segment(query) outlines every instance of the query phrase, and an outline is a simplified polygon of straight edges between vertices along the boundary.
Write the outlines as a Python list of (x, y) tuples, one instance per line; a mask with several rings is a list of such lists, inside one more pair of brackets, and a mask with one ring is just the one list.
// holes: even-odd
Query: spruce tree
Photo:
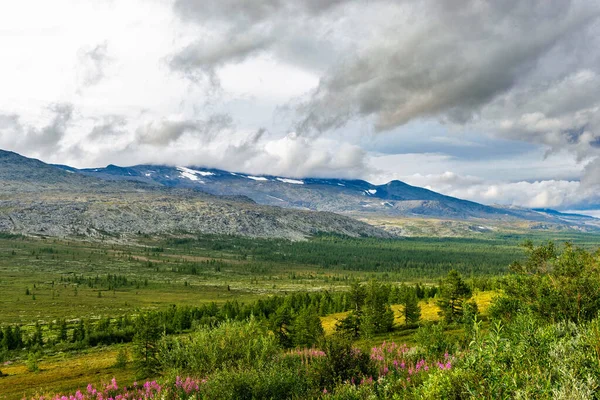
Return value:
[(65, 320), (63, 319), (59, 321), (59, 328), (58, 337), (59, 341), (64, 342), (68, 341), (67, 340), (67, 324)]
[(441, 282), (439, 295), (439, 299), (436, 304), (440, 308), (439, 315), (444, 317), (446, 322), (457, 322), (462, 318), (463, 312), (463, 305), (464, 301), (470, 298), (472, 294), (471, 288), (466, 284), (460, 275), (456, 270), (451, 270), (445, 279)]
[(349, 316), (339, 321), (336, 325), (335, 331), (350, 338), (358, 338), (361, 333), (361, 327), (363, 312), (363, 307), (366, 296), (366, 289), (358, 282), (353, 282), (351, 285), (350, 290), (347, 296), (346, 300), (350, 310)]
[(158, 342), (161, 336), (162, 330), (157, 315), (153, 313), (139, 316), (136, 321), (136, 333), (133, 340), (133, 357), (135, 366), (138, 376), (143, 378), (157, 374), (159, 370), (158, 349)]
[(311, 347), (317, 344), (317, 343), (324, 335), (324, 330), (319, 316), (313, 307), (307, 307), (299, 312), (294, 321), (290, 330), (290, 337), (293, 345), (299, 347)]
[(389, 304), (389, 287), (382, 285), (375, 280), (371, 280), (367, 286), (365, 301), (363, 309), (363, 318), (361, 322), (361, 330), (367, 334), (374, 334), (388, 332), (392, 330), (394, 321), (394, 315)]
[(417, 297), (414, 292), (410, 293), (409, 291), (403, 300), (403, 313), (405, 320), (405, 324), (414, 324), (418, 323), (421, 317), (421, 307), (419, 306)]

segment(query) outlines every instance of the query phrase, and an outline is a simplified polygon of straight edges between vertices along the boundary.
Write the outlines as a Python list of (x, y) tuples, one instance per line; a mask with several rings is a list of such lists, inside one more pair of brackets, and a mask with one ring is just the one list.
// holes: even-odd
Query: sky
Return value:
[(482, 203), (578, 210), (600, 217), (600, 3), (596, 0), (489, 0), (81, 0), (24, 0), (0, 3), (0, 148), (47, 161), (81, 167), (151, 163), (220, 168), (239, 172), (297, 177), (362, 178), (378, 184), (394, 179)]

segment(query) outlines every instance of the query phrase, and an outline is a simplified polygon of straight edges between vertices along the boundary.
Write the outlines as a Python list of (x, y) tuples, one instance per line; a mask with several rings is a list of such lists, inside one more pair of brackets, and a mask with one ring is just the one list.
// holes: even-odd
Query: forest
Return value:
[(139, 238), (138, 244), (96, 243), (14, 237), (1, 237), (0, 282), (2, 314), (0, 318), (0, 398), (11, 399), (141, 399), (413, 399), (534, 398), (597, 399), (600, 384), (600, 256), (595, 235), (514, 237), (508, 236), (475, 239), (433, 239), (371, 240), (320, 235), (305, 242), (209, 236), (167, 239)]

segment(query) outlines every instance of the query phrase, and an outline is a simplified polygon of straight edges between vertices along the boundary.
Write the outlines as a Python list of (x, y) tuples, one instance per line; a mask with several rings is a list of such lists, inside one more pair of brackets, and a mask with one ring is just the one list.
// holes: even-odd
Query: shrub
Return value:
[(162, 367), (168, 369), (192, 372), (196, 374), (206, 374), (218, 369), (244, 367), (263, 367), (270, 363), (280, 351), (276, 338), (258, 321), (252, 319), (248, 322), (226, 322), (215, 328), (202, 328), (187, 337), (180, 338), (168, 337), (163, 338), (159, 345), (159, 356)]
[(326, 356), (315, 360), (311, 371), (313, 379), (316, 385), (321, 388), (332, 387), (336, 384), (353, 380), (357, 382), (366, 376), (374, 376), (376, 372), (375, 366), (368, 354), (363, 352), (357, 348), (353, 348), (351, 342), (346, 339), (341, 337), (334, 336), (324, 340), (321, 347)]
[(444, 330), (446, 326), (444, 323), (433, 324), (429, 323), (422, 326), (416, 331), (415, 339), (420, 348), (425, 354), (426, 357), (438, 358), (446, 353), (451, 353), (454, 349), (454, 344), (449, 339)]
[(223, 369), (213, 375), (211, 375), (204, 389), (206, 398), (239, 400), (250, 399), (285, 399), (314, 398), (315, 393), (311, 393), (308, 380), (304, 371), (296, 366), (283, 363), (278, 363), (262, 368)]
[(115, 363), (115, 367), (122, 369), (124, 369), (126, 366), (129, 360), (129, 356), (127, 350), (128, 349), (121, 347), (123, 348), (120, 348), (117, 354)]

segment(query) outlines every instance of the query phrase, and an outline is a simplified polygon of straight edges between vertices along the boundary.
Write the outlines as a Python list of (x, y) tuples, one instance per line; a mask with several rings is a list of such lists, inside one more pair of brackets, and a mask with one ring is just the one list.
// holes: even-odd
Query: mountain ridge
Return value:
[(219, 195), (243, 195), (261, 204), (318, 211), (327, 211), (360, 217), (377, 216), (439, 218), (462, 220), (479, 219), (501, 221), (516, 221), (521, 220), (566, 225), (583, 225), (591, 221), (590, 229), (595, 229), (597, 220), (591, 217), (574, 214), (564, 214), (554, 210), (491, 205), (486, 205), (438, 193), (429, 189), (413, 186), (398, 180), (394, 180), (384, 184), (376, 185), (364, 180), (356, 179), (324, 178), (293, 178), (270, 175), (254, 175), (211, 168), (192, 166), (175, 166), (143, 164), (129, 167), (110, 165), (104, 168), (92, 168), (75, 170), (80, 173), (109, 180), (132, 180), (169, 187), (182, 187)]
[(143, 234), (156, 235), (191, 235), (203, 233), (299, 239), (321, 232), (355, 236), (393, 237), (389, 233), (365, 223), (348, 217), (330, 213), (286, 209), (258, 204), (244, 196), (219, 196), (183, 188), (166, 187), (156, 184), (141, 182), (113, 182), (67, 170), (33, 159), (24, 157), (12, 152), (0, 151), (0, 231), (28, 235), (57, 236), (106, 237), (113, 238)]

